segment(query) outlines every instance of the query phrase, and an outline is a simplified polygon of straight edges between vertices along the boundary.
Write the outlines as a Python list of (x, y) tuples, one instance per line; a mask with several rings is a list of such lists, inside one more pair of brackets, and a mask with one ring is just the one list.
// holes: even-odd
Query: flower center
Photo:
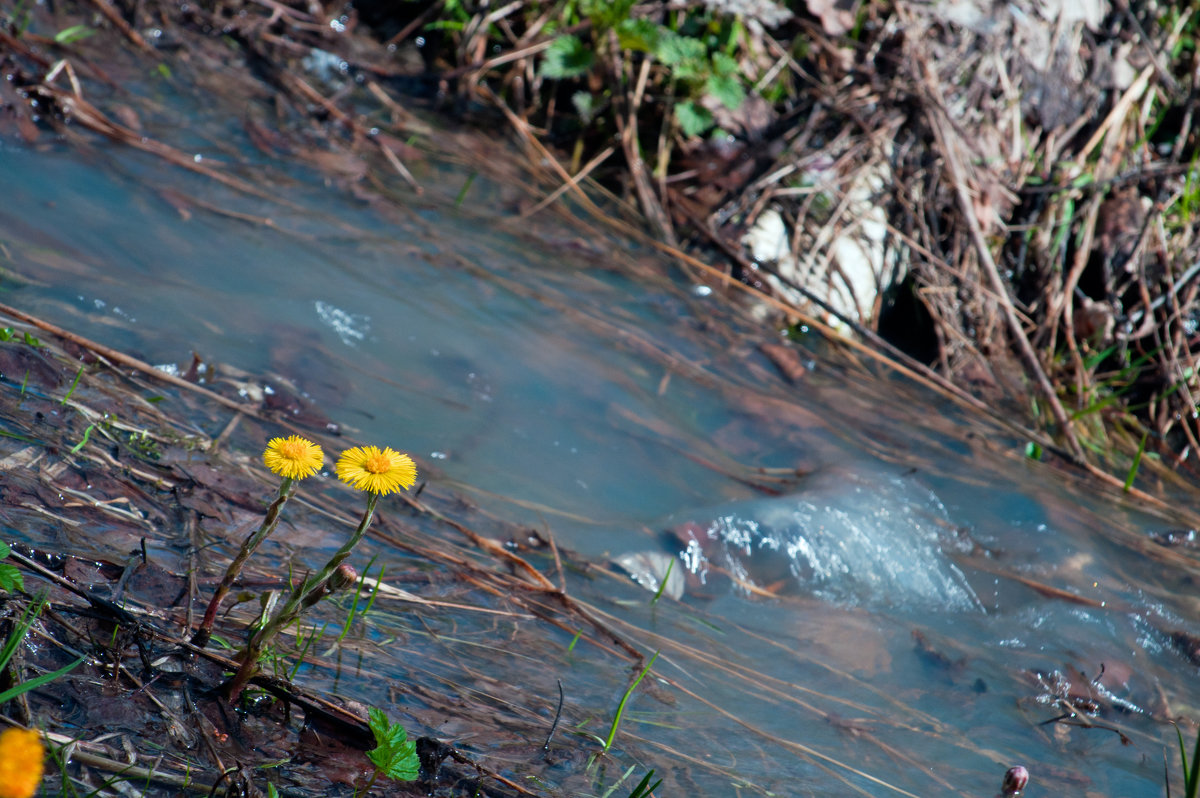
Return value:
[(363, 465), (364, 469), (374, 474), (380, 474), (387, 473), (391, 468), (391, 459), (382, 453), (379, 453), (368, 456)]
[(299, 441), (288, 440), (279, 445), (278, 450), (279, 454), (284, 458), (292, 461), (303, 459), (306, 454), (306, 447), (304, 443)]

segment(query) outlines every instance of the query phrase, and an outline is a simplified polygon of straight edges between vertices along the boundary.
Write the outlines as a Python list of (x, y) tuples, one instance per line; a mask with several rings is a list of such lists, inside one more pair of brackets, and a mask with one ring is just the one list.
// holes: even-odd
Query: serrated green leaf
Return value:
[(745, 92), (738, 78), (733, 76), (724, 76), (714, 74), (709, 77), (705, 84), (706, 91), (730, 110), (735, 110), (740, 107), (745, 98)]
[(0, 541), (0, 559), (7, 558), (11, 553), (11, 549), (7, 543), (3, 541)]
[(599, 30), (603, 30), (614, 27), (628, 19), (636, 0), (581, 0), (579, 7), (581, 12), (588, 17), (594, 27)]
[(541, 73), (545, 78), (558, 79), (577, 77), (586, 73), (592, 66), (595, 57), (579, 37), (569, 34), (565, 34), (555, 39), (543, 54)]
[(685, 136), (690, 137), (699, 135), (714, 125), (713, 114), (693, 101), (680, 103), (675, 106), (675, 115)]
[(739, 65), (736, 59), (724, 53), (716, 52), (712, 58), (713, 70), (717, 75), (726, 76), (733, 76), (739, 73)]
[(399, 724), (391, 724), (386, 715), (382, 710), (373, 707), (368, 710), (368, 724), (376, 740), (377, 747), (366, 753), (369, 759), (383, 775), (397, 781), (411, 781), (419, 778), (420, 762), (416, 752), (415, 741), (407, 741), (407, 731)]
[(706, 47), (700, 40), (686, 37), (664, 30), (654, 51), (655, 58), (665, 65), (672, 67), (672, 76), (678, 79), (690, 79), (702, 76), (709, 70)]
[(649, 53), (655, 53), (664, 30), (661, 26), (645, 18), (627, 19), (616, 26), (618, 44), (622, 49)]
[(12, 565), (7, 563), (0, 563), (0, 590), (11, 593), (24, 588), (23, 581), (23, 576), (19, 569)]

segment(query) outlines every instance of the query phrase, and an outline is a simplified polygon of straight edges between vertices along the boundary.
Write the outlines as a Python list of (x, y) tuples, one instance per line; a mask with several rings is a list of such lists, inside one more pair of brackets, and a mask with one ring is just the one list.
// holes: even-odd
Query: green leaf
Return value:
[(367, 752), (367, 756), (380, 772), (389, 778), (398, 781), (413, 781), (419, 777), (420, 763), (415, 747), (415, 741), (407, 741), (407, 733), (401, 724), (391, 724), (386, 715), (382, 710), (373, 707), (368, 710), (369, 719), (368, 724), (376, 740), (377, 748)]
[(713, 54), (712, 61), (714, 72), (718, 75), (727, 77), (738, 75), (740, 70), (736, 59), (724, 53), (718, 52)]
[(566, 34), (555, 39), (543, 55), (541, 74), (546, 78), (559, 79), (577, 77), (586, 73), (592, 66), (595, 56), (577, 36)]
[(5, 703), (18, 696), (33, 690), (66, 674), (86, 660), (82, 657), (75, 661), (53, 672), (43, 674), (20, 683), (0, 693), (0, 704)]
[(54, 41), (61, 45), (67, 45), (84, 39), (96, 33), (95, 30), (85, 25), (75, 25), (64, 29), (55, 34)]
[(594, 27), (599, 30), (603, 30), (614, 27), (629, 19), (631, 11), (637, 0), (581, 0), (579, 7), (581, 12), (588, 17)]
[(700, 40), (686, 37), (664, 30), (654, 52), (655, 57), (666, 66), (672, 67), (672, 77), (685, 80), (698, 78), (707, 74), (709, 67), (706, 47)]
[(714, 97), (730, 110), (735, 110), (740, 107), (745, 98), (744, 90), (738, 78), (733, 76), (725, 76), (714, 74), (709, 77), (705, 85), (707, 93)]
[(23, 589), (23, 576), (21, 572), (17, 567), (7, 563), (0, 563), (0, 589), (10, 593)]
[[(11, 564), (7, 563), (0, 563), (0, 589), (10, 593), (24, 589), (23, 576), (20, 570)], [(0, 541), (0, 559), (6, 559), (11, 553), (11, 549), (7, 543)]]
[(691, 101), (686, 101), (675, 106), (675, 115), (685, 136), (690, 137), (700, 135), (714, 124), (713, 116), (708, 110)]
[(1136, 454), (1133, 460), (1124, 484), (1124, 492), (1128, 493), (1132, 488), (1144, 454), (1148, 436), (1148, 431), (1143, 436)]
[(650, 53), (656, 53), (664, 30), (661, 26), (645, 18), (627, 19), (616, 26), (617, 37), (619, 45), (622, 49)]

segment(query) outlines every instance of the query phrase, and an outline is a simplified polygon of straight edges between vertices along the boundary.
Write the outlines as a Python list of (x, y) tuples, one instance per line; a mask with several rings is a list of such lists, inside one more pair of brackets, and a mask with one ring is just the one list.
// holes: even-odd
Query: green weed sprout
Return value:
[(599, 759), (608, 754), (615, 740), (619, 725), (623, 717), (628, 701), (644, 677), (649, 673), (660, 653), (656, 651), (645, 664), (637, 676), (625, 690), (619, 702), (610, 726), (607, 738), (602, 740), (598, 736), (588, 734), (602, 746), (602, 750), (598, 753), (590, 756), (587, 767), (589, 771)]
[[(10, 563), (0, 563), (0, 590), (10, 593), (20, 590), (24, 587), (22, 574), (18, 568)], [(10, 555), (11, 551), (10, 547), (2, 541), (0, 541), (0, 559), (5, 559)]]
[[(45, 605), (44, 593), (25, 608), (0, 650), (0, 673), (7, 668), (19, 645)], [(0, 692), (0, 706), (17, 697), (66, 674), (84, 661), (83, 657), (55, 671), (43, 674), (28, 680), (22, 681), (14, 675), (12, 687)], [(23, 587), (21, 573), (9, 563), (0, 563), (0, 588), (10, 592)], [(11, 550), (7, 544), (0, 542), (0, 556), (7, 558)]]
[(642, 680), (650, 671), (658, 657), (660, 652), (656, 651), (645, 665), (641, 671), (625, 691), (621, 698), (611, 724), (608, 736), (603, 744), (602, 754), (607, 754), (615, 739), (619, 725), (630, 697)]
[(376, 741), (376, 747), (366, 754), (376, 768), (369, 782), (362, 790), (361, 795), (367, 795), (380, 774), (395, 781), (413, 781), (419, 777), (420, 763), (416, 750), (415, 741), (407, 740), (407, 732), (401, 724), (392, 724), (382, 710), (373, 707), (368, 710), (370, 728)]
[(653, 793), (662, 783), (661, 779), (653, 781), (655, 772), (652, 768), (640, 781), (629, 795), (629, 798), (645, 798)]
[(201, 624), (191, 639), (192, 644), (203, 648), (210, 639), (215, 619), (221, 603), (230, 590), (246, 561), (260, 545), (277, 527), (282, 507), (294, 493), (296, 481), (315, 474), (321, 467), (324, 460), (321, 448), (317, 444), (295, 435), (285, 438), (275, 438), (269, 441), (263, 456), (264, 464), (273, 472), (282, 477), (276, 496), (268, 508), (261, 526), (244, 541), (237, 555), (228, 567), (207, 608)]
[[(1200, 790), (1200, 735), (1198, 735), (1194, 751), (1191, 758), (1190, 767), (1188, 754), (1182, 733), (1176, 725), (1179, 746), (1181, 757), (1184, 793), (1184, 798), (1196, 798)], [(1166, 785), (1168, 798), (1171, 794), (1169, 779)]]
[(350, 586), (356, 577), (348, 577), (345, 569), (339, 569), (366, 532), (372, 520), (379, 496), (410, 487), (416, 482), (417, 468), (409, 456), (391, 449), (369, 446), (348, 448), (340, 457), (335, 467), (339, 479), (368, 494), (365, 510), (358, 526), (346, 543), (339, 548), (320, 571), (297, 584), (286, 602), (280, 607), (252, 633), (241, 655), (239, 669), (226, 687), (229, 700), (234, 702), (256, 671), (264, 650), (279, 631), (297, 619), (304, 610), (314, 605), (330, 592)]

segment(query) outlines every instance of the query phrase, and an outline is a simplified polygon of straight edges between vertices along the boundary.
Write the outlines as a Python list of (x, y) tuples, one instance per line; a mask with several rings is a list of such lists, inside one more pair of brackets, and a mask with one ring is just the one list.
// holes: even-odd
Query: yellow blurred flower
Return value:
[(0, 732), (0, 798), (32, 798), (41, 783), (44, 764), (44, 748), (40, 734), (36, 731), (13, 727)]
[(301, 437), (293, 435), (286, 438), (275, 438), (269, 441), (263, 456), (264, 463), (271, 471), (282, 476), (293, 479), (302, 479), (316, 473), (323, 465), (323, 453), (318, 445)]
[(343, 452), (336, 465), (336, 472), (339, 478), (357, 489), (385, 495), (402, 487), (407, 490), (416, 482), (417, 470), (415, 464), (409, 456), (389, 448), (380, 449), (374, 446), (354, 447)]

